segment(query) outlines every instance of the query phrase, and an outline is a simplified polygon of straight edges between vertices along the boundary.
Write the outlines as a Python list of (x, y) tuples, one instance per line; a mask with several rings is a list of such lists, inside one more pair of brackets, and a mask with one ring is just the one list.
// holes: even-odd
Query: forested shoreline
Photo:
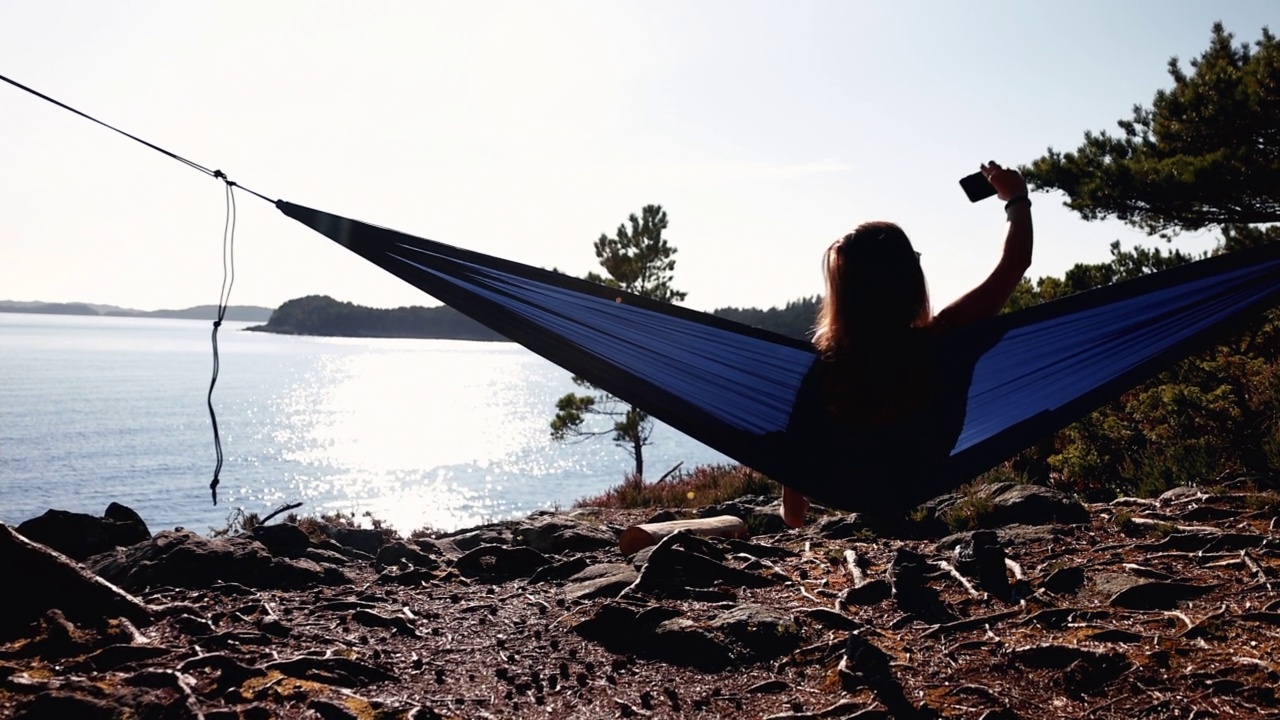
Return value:
[[(373, 308), (336, 300), (327, 296), (308, 296), (287, 301), (274, 312), (266, 324), (247, 328), (253, 331), (287, 334), (350, 337), (449, 339), (481, 341), (506, 341), (504, 337), (448, 306), (428, 307), (415, 306), (386, 309)], [(798, 338), (806, 338), (812, 326), (818, 300), (814, 297), (801, 299), (765, 310), (754, 308), (724, 308), (713, 311), (713, 315)]]

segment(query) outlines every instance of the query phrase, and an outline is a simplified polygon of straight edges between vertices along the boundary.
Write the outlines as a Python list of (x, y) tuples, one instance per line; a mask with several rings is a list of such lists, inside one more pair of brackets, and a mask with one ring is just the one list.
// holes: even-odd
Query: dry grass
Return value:
[(736, 465), (710, 465), (698, 467), (689, 472), (680, 472), (658, 482), (648, 483), (633, 475), (628, 477), (620, 484), (609, 489), (602, 494), (577, 501), (574, 507), (598, 507), (610, 509), (660, 508), (683, 508), (702, 507), (732, 500), (749, 495), (779, 496), (782, 486), (754, 470)]

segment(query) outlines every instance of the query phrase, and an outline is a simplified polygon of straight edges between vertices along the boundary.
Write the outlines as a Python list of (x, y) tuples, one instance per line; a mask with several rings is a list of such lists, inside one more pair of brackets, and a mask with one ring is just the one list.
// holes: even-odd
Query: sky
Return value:
[[(937, 308), (981, 282), (999, 258), (1005, 219), (997, 199), (970, 205), (956, 181), (990, 159), (1012, 166), (1079, 145), (1085, 131), (1108, 130), (1171, 83), (1166, 63), (1196, 57), (1208, 46), (1214, 20), (1250, 44), (1280, 15), (1276, 1), (1155, 0), (1058, 2), (656, 0), (335, 2), (308, 0), (189, 2), (8, 0), (0, 4), (0, 73), (267, 195), (518, 261), (580, 275), (597, 268), (591, 244), (648, 204), (661, 204), (670, 216), (666, 237), (677, 248), (675, 282), (692, 308), (769, 307), (821, 293), (820, 255), (829, 243), (864, 220), (891, 220), (903, 225), (920, 252)], [(223, 276), (224, 189), (220, 181), (0, 82), (0, 299), (105, 303), (143, 310), (217, 303)], [(271, 306), (311, 293), (377, 307), (439, 303), (246, 194), (238, 193), (233, 304)], [(1062, 206), (1061, 194), (1033, 194), (1037, 236), (1031, 276), (1060, 275), (1075, 263), (1105, 261), (1110, 242), (1161, 244), (1115, 221), (1085, 222)], [(1215, 238), (1207, 233), (1175, 240), (1181, 250), (1206, 250)]]

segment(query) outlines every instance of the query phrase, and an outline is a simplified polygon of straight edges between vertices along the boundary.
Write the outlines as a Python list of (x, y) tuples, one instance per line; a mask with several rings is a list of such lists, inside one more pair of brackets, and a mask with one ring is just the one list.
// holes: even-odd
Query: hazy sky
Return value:
[[(999, 257), (1004, 213), (996, 200), (970, 205), (955, 182), (989, 158), (1012, 165), (1033, 160), (1047, 148), (1074, 149), (1085, 131), (1107, 129), (1170, 82), (1165, 65), (1172, 55), (1188, 60), (1206, 49), (1215, 19), (1248, 43), (1279, 16), (1277, 0), (1102, 2), (705, 1), (461, 2), (129, 2), (6, 0), (0, 4), (0, 73), (227, 175), (258, 192), (489, 253), (580, 274), (596, 268), (591, 243), (649, 202), (665, 206), (677, 255), (676, 281), (692, 307), (771, 306), (820, 292), (819, 255), (830, 241), (861, 221), (886, 218), (903, 224), (917, 245), (939, 307), (981, 280)], [(8, 85), (0, 84), (0, 299), (98, 302), (147, 309), (215, 303), (221, 283), (222, 184)], [(292, 297), (318, 293), (369, 305), (436, 304), (434, 300), (287, 218), (263, 201), (241, 193), (233, 303), (275, 306)], [(1086, 223), (1061, 207), (1061, 196), (1034, 196), (1037, 231), (1033, 277), (1059, 274), (1076, 262), (1104, 260), (1110, 241), (1157, 243), (1117, 223)], [(1178, 241), (1186, 249), (1205, 249), (1213, 240), (1207, 234)]]

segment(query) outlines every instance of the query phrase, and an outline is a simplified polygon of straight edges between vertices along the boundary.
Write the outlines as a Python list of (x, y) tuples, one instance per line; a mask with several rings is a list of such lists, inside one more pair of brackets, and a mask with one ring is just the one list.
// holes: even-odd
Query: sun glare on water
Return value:
[[(342, 495), (350, 500), (326, 500), (327, 509), (368, 511), (397, 528), (429, 526), (448, 528), (485, 520), (510, 502), (495, 495), (504, 492), (502, 477), (543, 473), (549, 468), (522, 465), (522, 457), (543, 457), (549, 443), (547, 426), (559, 389), (546, 381), (546, 370), (531, 365), (544, 362), (521, 351), (502, 351), (503, 346), (475, 343), (437, 343), (430, 354), (391, 349), (326, 356), (310, 374), (299, 378), (275, 401), (272, 415), (278, 419), (271, 438), (283, 458), (315, 471), (292, 480), (296, 490), (314, 495)], [(456, 482), (460, 473), (468, 476), (465, 485)]]

